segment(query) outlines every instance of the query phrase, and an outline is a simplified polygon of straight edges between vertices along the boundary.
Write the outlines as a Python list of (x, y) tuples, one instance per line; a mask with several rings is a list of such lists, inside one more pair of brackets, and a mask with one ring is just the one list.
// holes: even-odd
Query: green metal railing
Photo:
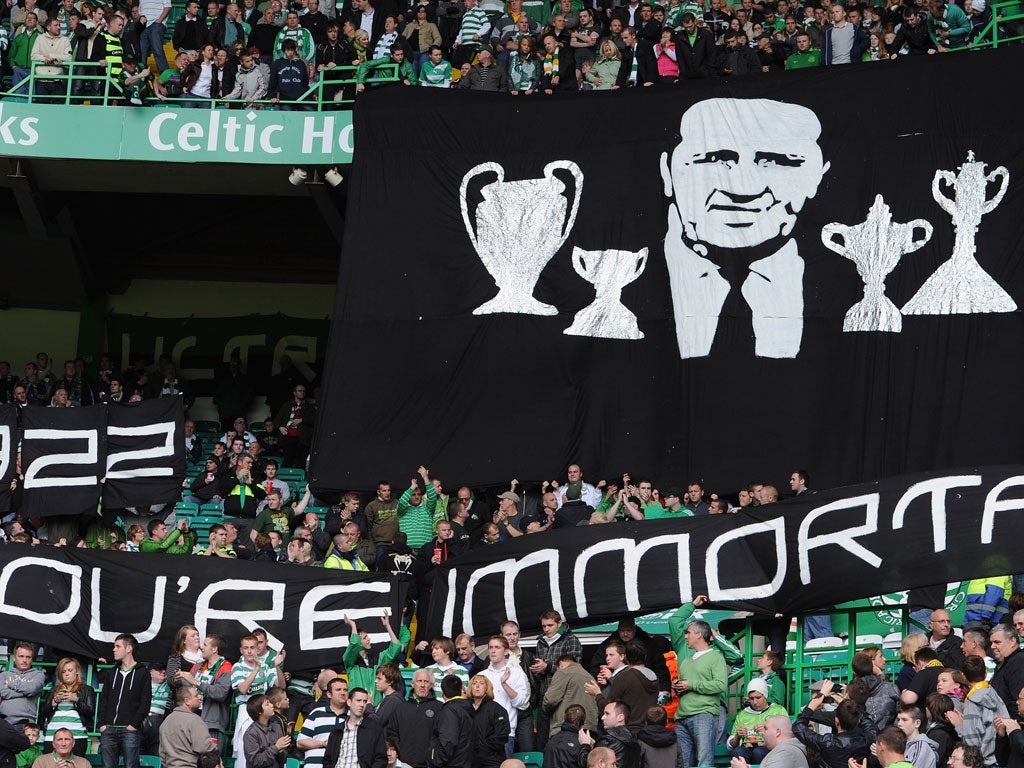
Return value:
[[(72, 105), (86, 103), (105, 106), (122, 104), (126, 98), (117, 79), (112, 76), (110, 65), (104, 65), (94, 62), (67, 62), (62, 73), (41, 75), (36, 72), (39, 67), (50, 66), (40, 62), (33, 62), (28, 76), (12, 84), (8, 91), (0, 92), (0, 99), (13, 99), (36, 103)], [(150, 106), (179, 107), (183, 103), (201, 101), (204, 107), (263, 108), (297, 107), (307, 111), (321, 112), (352, 104), (355, 100), (357, 80), (355, 66), (340, 66), (330, 70), (332, 78), (328, 80), (321, 79), (312, 84), (298, 100), (281, 100), (274, 102), (267, 98), (251, 101), (244, 99), (202, 99), (185, 94), (162, 99), (155, 97), (146, 99), (145, 104)], [(372, 78), (365, 80), (368, 86), (398, 82), (398, 68), (397, 64), (387, 64), (374, 69)], [(41, 94), (38, 85), (43, 82), (63, 82), (63, 92), (55, 95)], [(74, 93), (77, 83), (92, 93)], [(332, 97), (325, 97), (325, 89), (338, 92)]]
[[(858, 644), (857, 615), (878, 612), (878, 606), (863, 606), (855, 608), (834, 609), (829, 612), (832, 617), (846, 617), (849, 623), (848, 634), (844, 644), (831, 647), (807, 649), (803, 637), (804, 616), (798, 617), (795, 648), (786, 654), (786, 663), (779, 673), (786, 682), (787, 698), (787, 711), (792, 715), (798, 714), (809, 698), (810, 683), (826, 678), (847, 680), (851, 673), (850, 665), (853, 655), (865, 645)], [(759, 617), (750, 617), (744, 631), (728, 639), (743, 650), (744, 657), (743, 668), (730, 673), (727, 697), (730, 717), (734, 714), (744, 697), (749, 681), (760, 674), (754, 660), (760, 653), (753, 650), (756, 633), (751, 630), (751, 623)], [(908, 606), (887, 605), (885, 610), (900, 611), (902, 618), (901, 638), (914, 631), (922, 631), (911, 626)], [(887, 674), (891, 677), (902, 665), (899, 655), (883, 648), (887, 661)]]
[[(975, 35), (970, 43), (964, 46), (948, 49), (952, 51), (960, 51), (984, 48), (996, 48), (1001, 45), (1024, 41), (1024, 5), (1018, 0), (1006, 0), (992, 3), (988, 6), (992, 11), (992, 16), (989, 22)], [(1014, 27), (1018, 33), (1013, 35)]]

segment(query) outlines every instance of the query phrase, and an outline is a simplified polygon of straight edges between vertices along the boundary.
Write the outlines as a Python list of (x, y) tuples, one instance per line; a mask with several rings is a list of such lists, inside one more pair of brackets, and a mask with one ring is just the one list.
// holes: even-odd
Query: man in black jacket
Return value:
[(17, 753), (29, 748), (30, 742), (21, 729), (10, 724), (4, 715), (0, 714), (0, 768), (15, 768)]
[(1024, 687), (1024, 652), (1019, 650), (1019, 638), (1014, 628), (1001, 623), (991, 630), (990, 637), (991, 654), (998, 664), (990, 682), (992, 688), (1004, 702), (1011, 718), (1018, 718), (1017, 699)]
[(149, 672), (138, 665), (134, 657), (137, 641), (133, 635), (123, 633), (115, 639), (113, 647), (114, 667), (104, 674), (103, 693), (99, 700), (96, 722), (100, 733), (100, 750), (103, 768), (117, 768), (119, 757), (123, 756), (125, 768), (139, 768), (140, 736), (143, 721), (149, 713), (151, 701), (151, 684)]
[(580, 742), (580, 734), (585, 721), (585, 711), (582, 706), (574, 704), (566, 709), (564, 722), (561, 724), (559, 732), (550, 737), (544, 749), (543, 765), (547, 768), (577, 768), (581, 764), (580, 755), (587, 752), (588, 748)]
[(433, 687), (434, 679), (431, 671), (424, 669), (418, 669), (413, 676), (411, 695), (395, 712), (387, 726), (388, 736), (398, 739), (400, 746), (399, 756), (402, 762), (412, 768), (426, 768), (430, 763), (430, 740), (436, 718), (444, 705), (434, 697)]
[[(617, 79), (613, 89), (635, 86), (652, 86), (657, 80), (657, 65), (653, 50), (653, 46), (645, 40), (639, 39), (635, 30), (631, 27), (625, 27), (621, 33), (621, 37), (625, 47), (622, 53), (622, 59)], [(556, 517), (556, 529), (558, 526), (558, 517)]]
[(867, 759), (876, 731), (876, 726), (868, 714), (862, 711), (860, 706), (847, 699), (842, 699), (835, 710), (834, 731), (824, 735), (817, 734), (810, 728), (810, 720), (813, 713), (821, 709), (826, 699), (832, 696), (833, 690), (832, 680), (822, 681), (821, 689), (813, 693), (811, 700), (798, 716), (793, 727), (795, 737), (807, 747), (812, 747), (820, 753), (821, 768), (847, 768), (850, 757), (858, 761)]
[(208, 30), (204, 21), (199, 18), (199, 5), (198, 0), (187, 0), (185, 7), (185, 14), (175, 22), (173, 37), (173, 44), (176, 50), (199, 50), (208, 38)]
[(430, 765), (436, 768), (471, 768), (473, 760), (473, 752), (475, 732), (472, 716), (469, 709), (473, 705), (463, 697), (462, 681), (456, 675), (447, 675), (441, 682), (441, 689), (445, 703), (436, 718), (436, 727), (431, 739)]
[(323, 761), (323, 766), (335, 766), (347, 740), (355, 738), (355, 751), (359, 768), (386, 768), (387, 758), (384, 729), (380, 722), (373, 717), (364, 716), (370, 700), (368, 690), (357, 687), (348, 692), (348, 716), (330, 733)]
[(706, 28), (698, 26), (694, 14), (687, 12), (681, 18), (682, 31), (675, 36), (676, 53), (680, 74), (685, 80), (712, 77), (714, 64), (717, 53), (714, 34)]
[(584, 732), (580, 732), (580, 741), (589, 747), (604, 747), (612, 750), (616, 758), (616, 768), (640, 768), (640, 747), (634, 735), (626, 725), (630, 717), (630, 706), (622, 701), (611, 699), (605, 705), (601, 718), (605, 732), (595, 742), (592, 737)]

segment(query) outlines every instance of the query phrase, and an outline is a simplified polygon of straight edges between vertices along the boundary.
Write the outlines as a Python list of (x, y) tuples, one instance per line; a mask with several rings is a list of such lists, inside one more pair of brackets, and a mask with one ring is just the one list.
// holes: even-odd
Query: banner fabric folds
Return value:
[[(1021, 461), (1024, 426), (1017, 384), (1024, 375), (1024, 324), (1018, 307), (1024, 300), (1024, 145), (1014, 112), (1005, 108), (1006, 74), (1024, 67), (1024, 49), (1013, 48), (781, 74), (693, 81), (675, 90), (644, 89), (529, 97), (386, 87), (359, 99), (349, 211), (311, 472), (317, 492), (373, 488), (382, 477), (396, 483), (421, 463), (451, 482), (478, 486), (554, 477), (578, 461), (589, 482), (629, 474), (653, 477), (662, 488), (696, 479), (723, 491), (754, 481), (779, 481), (797, 467), (809, 469), (819, 489), (936, 468)], [(890, 94), (883, 112), (863, 109), (865, 94)], [(969, 108), (953, 107), (950, 93), (971, 93)]]
[(258, 626), (267, 630), (272, 647), (287, 650), (286, 668), (294, 670), (318, 669), (339, 663), (350, 638), (345, 615), (370, 632), (372, 642), (381, 647), (389, 641), (380, 617), (389, 612), (395, 632), (399, 630), (406, 587), (387, 576), (375, 576), (285, 564), (260, 563), (174, 555), (112, 552), (10, 544), (0, 548), (0, 612), (4, 617), (4, 634), (93, 658), (110, 658), (110, 648), (118, 633), (133, 633), (140, 642), (138, 657), (145, 661), (166, 660), (181, 625), (194, 624), (202, 637), (211, 632), (225, 636), (231, 657), (241, 637)]

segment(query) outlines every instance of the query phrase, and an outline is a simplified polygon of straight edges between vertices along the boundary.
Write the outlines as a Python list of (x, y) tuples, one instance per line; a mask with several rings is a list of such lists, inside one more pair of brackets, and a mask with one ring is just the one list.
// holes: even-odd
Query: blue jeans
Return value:
[(511, 759), (515, 753), (515, 735), (513, 734), (508, 737), (505, 749), (506, 759)]
[(805, 642), (816, 638), (835, 637), (832, 627), (830, 614), (806, 616), (804, 622), (804, 638)]
[(139, 768), (140, 742), (140, 731), (131, 731), (124, 727), (114, 727), (108, 726), (100, 735), (100, 750), (103, 768), (117, 768), (120, 756), (123, 756), (125, 768)]
[[(28, 77), (31, 73), (30, 69), (13, 66), (13, 84), (17, 85), (21, 81)], [(28, 95), (29, 89), (29, 83), (26, 82), (25, 84), (18, 88), (15, 92), (22, 95)]]
[(141, 59), (140, 68), (145, 68), (150, 52), (154, 55), (158, 70), (162, 72), (168, 68), (168, 62), (163, 47), (163, 41), (165, 30), (165, 24), (155, 22), (148, 25), (142, 32), (140, 41), (141, 49)]
[(691, 768), (691, 766), (714, 766), (715, 745), (718, 729), (718, 713), (702, 713), (675, 720), (677, 739), (681, 749), (684, 768)]
[(769, 750), (763, 746), (748, 747), (744, 746), (740, 746), (731, 750), (731, 756), (744, 758), (750, 766), (761, 764), (768, 754)]

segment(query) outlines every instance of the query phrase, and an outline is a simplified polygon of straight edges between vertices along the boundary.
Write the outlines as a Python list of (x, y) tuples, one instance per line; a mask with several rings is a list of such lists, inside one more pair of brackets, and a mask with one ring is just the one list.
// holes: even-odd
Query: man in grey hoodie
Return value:
[(965, 697), (962, 714), (954, 710), (946, 714), (948, 721), (954, 725), (964, 744), (980, 748), (984, 756), (986, 766), (990, 768), (997, 764), (995, 755), (996, 737), (995, 718), (1007, 718), (1009, 714), (1002, 698), (986, 682), (986, 668), (983, 660), (976, 656), (968, 656), (964, 661), (963, 672), (971, 686)]
[(906, 761), (912, 763), (915, 768), (936, 768), (939, 749), (938, 744), (920, 731), (924, 718), (922, 710), (916, 705), (903, 705), (898, 711), (896, 717), (896, 726), (907, 736), (907, 744), (904, 752)]
[(31, 667), (34, 654), (33, 646), (26, 642), (18, 642), (14, 648), (14, 668), (0, 674), (0, 713), (6, 717), (8, 723), (18, 728), (26, 722), (34, 721), (36, 717), (38, 698), (44, 684), (44, 671)]

